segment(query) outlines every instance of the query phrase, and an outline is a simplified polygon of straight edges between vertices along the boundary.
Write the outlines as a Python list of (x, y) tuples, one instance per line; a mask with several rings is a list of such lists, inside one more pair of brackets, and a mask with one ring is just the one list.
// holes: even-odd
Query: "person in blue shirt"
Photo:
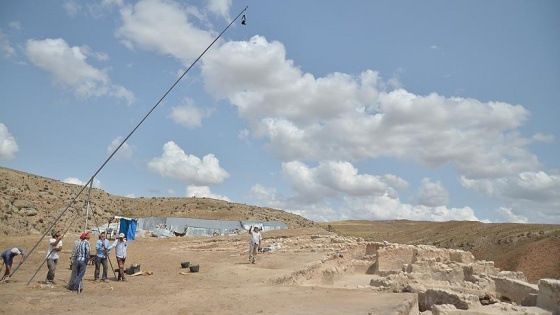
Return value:
[(80, 242), (76, 246), (75, 259), (76, 275), (71, 282), (68, 287), (69, 290), (76, 291), (77, 293), (81, 293), (83, 289), (83, 277), (85, 273), (88, 261), (90, 257), (90, 246), (89, 242), (90, 236), (90, 231), (86, 231), (81, 234), (80, 238)]
[(103, 271), (101, 280), (104, 282), (108, 282), (107, 275), (108, 264), (107, 263), (108, 259), (107, 255), (110, 249), (110, 244), (106, 237), (106, 232), (101, 232), (99, 236), (99, 240), (97, 240), (96, 245), (95, 269), (94, 274), (94, 282), (99, 282), (100, 266), (101, 264), (103, 267)]
[(25, 254), (23, 250), (20, 248), (10, 248), (3, 252), (0, 256), (2, 257), (5, 267), (6, 267), (4, 275), (0, 281), (4, 281), (8, 280), (11, 275), (12, 275), (11, 270), (13, 263), (14, 256), (21, 255), (22, 257), (20, 261), (19, 264), (21, 264), (25, 258)]

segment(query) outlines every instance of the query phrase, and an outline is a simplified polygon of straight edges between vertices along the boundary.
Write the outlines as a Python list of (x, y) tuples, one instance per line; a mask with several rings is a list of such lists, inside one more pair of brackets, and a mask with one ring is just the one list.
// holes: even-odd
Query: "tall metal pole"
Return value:
[(86, 208), (85, 222), (85, 226), (83, 231), (86, 231), (88, 226), (88, 220), (90, 204), (90, 199), (92, 187), (93, 181), (93, 177), (91, 181), (90, 180), (90, 185), (88, 193)]
[(93, 182), (93, 178), (99, 173), (118, 151), (147, 118), (157, 107), (163, 100), (179, 82), (213, 45), (242, 14), (247, 10), (248, 6), (247, 5), (210, 44), (191, 65), (164, 94), (152, 108), (136, 126), (122, 141), (105, 161), (97, 170), (89, 180), (81, 189), (56, 219), (30, 251), (20, 264), (16, 267), (12, 273), (12, 275), (17, 272), (22, 263), (23, 264), (34, 251), (40, 242), (44, 239), (47, 234), (55, 225), (65, 213), (83, 192), (89, 184)]

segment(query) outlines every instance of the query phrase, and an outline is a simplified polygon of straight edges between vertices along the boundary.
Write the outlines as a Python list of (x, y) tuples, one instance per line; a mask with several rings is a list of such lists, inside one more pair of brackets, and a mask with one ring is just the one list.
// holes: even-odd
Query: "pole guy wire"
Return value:
[(56, 224), (68, 209), (72, 206), (87, 187), (93, 183), (93, 180), (98, 174), (113, 157), (124, 144), (140, 126), (159, 105), (163, 100), (173, 89), (190, 70), (203, 56), (213, 45), (229, 28), (247, 9), (247, 5), (224, 29), (208, 46), (191, 64), (163, 95), (143, 118), (127, 136), (122, 141), (111, 154), (90, 178), (87, 183), (84, 184), (80, 190), (56, 219), (28, 253), (20, 264), (16, 267), (12, 273), (13, 276), (22, 264), (26, 261), (36, 248), (42, 241), (48, 233), (48, 232), (52, 230)]

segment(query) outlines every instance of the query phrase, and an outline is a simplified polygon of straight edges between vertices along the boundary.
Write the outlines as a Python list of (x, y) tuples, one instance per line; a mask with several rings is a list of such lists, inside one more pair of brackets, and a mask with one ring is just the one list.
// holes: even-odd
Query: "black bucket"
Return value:
[(140, 265), (138, 264), (133, 264), (128, 268), (127, 267), (126, 272), (129, 276), (130, 275), (134, 274), (140, 271)]
[(190, 262), (182, 262), (181, 265), (182, 268), (189, 268), (190, 264)]
[(198, 272), (199, 270), (199, 265), (195, 265), (188, 267), (190, 268), (190, 272)]

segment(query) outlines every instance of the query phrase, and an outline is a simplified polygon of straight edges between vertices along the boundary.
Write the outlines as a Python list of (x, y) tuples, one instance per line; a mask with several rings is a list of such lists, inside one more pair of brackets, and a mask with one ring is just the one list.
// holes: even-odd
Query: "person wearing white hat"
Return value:
[(13, 258), (18, 255), (21, 255), (22, 257), (19, 263), (20, 264), (22, 263), (25, 258), (25, 254), (23, 250), (20, 248), (14, 248), (16, 247), (8, 249), (1, 254), (4, 264), (6, 268), (4, 275), (1, 280), (2, 281), (9, 279), (11, 275), (11, 270), (13, 263)]
[(117, 281), (126, 281), (124, 274), (125, 274), (125, 262), (127, 254), (127, 242), (125, 238), (125, 234), (121, 232), (118, 236), (118, 237), (110, 247), (109, 249), (115, 248), (116, 258), (119, 268), (119, 272), (118, 276)]

